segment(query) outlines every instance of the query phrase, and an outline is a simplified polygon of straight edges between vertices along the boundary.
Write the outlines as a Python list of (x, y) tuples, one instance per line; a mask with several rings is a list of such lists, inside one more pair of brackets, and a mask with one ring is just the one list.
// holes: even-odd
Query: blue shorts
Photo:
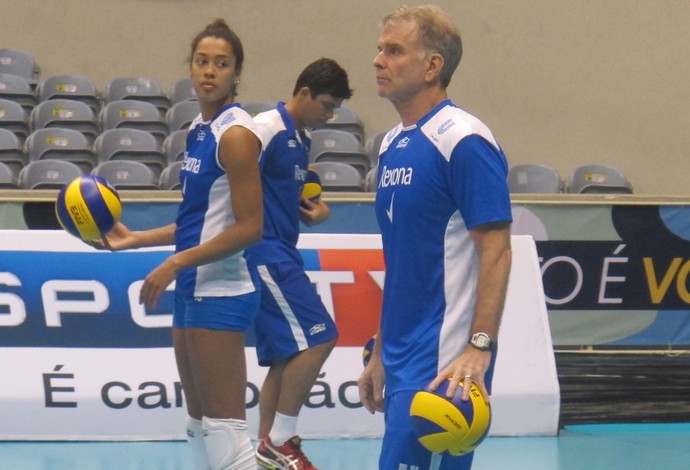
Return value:
[[(417, 390), (402, 390), (385, 397), (384, 413), (385, 429), (379, 463), (379, 470), (398, 470), (402, 468), (425, 470), (467, 470), (471, 469), (474, 452), (468, 453), (457, 457), (432, 453), (420, 444), (414, 432), (412, 420), (409, 413), (412, 400)], [(492, 362), (485, 376), (485, 382), (490, 393), (496, 355), (495, 351), (492, 356)]]
[(256, 266), (261, 282), (261, 304), (255, 323), (257, 357), (260, 365), (269, 366), (274, 361), (288, 358), (306, 349), (332, 340), (339, 337), (335, 323), (321, 301), (313, 285), (300, 264), (287, 261)]
[(188, 297), (175, 293), (173, 315), (173, 328), (201, 328), (225, 331), (246, 331), (254, 319), (258, 310), (260, 295), (258, 290), (244, 295), (219, 297)]

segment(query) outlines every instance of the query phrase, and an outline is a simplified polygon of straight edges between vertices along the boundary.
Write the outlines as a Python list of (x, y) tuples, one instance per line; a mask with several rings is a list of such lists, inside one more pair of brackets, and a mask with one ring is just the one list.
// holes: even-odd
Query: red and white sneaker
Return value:
[(256, 459), (259, 466), (271, 470), (318, 470), (308, 459), (301, 449), (301, 437), (295, 436), (279, 446), (274, 446), (269, 437), (262, 439), (256, 451)]

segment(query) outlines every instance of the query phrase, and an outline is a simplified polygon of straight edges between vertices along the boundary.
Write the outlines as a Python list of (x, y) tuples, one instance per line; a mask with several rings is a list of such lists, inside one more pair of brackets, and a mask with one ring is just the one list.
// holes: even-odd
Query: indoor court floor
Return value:
[[(672, 424), (580, 425), (567, 427), (556, 437), (489, 437), (477, 450), (473, 470), (690, 470), (690, 423)], [(187, 470), (189, 463), (185, 442), (0, 442), (0, 470)], [(321, 470), (376, 470), (380, 441), (373, 439), (344, 440), (311, 440), (303, 442), (305, 452)]]

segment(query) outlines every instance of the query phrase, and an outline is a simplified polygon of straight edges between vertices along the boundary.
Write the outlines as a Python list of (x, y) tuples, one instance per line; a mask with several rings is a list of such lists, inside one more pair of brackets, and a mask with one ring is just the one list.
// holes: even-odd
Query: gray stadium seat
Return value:
[(169, 97), (172, 106), (173, 105), (179, 102), (187, 100), (197, 100), (198, 98), (194, 89), (192, 81), (190, 78), (182, 78), (175, 81), (170, 88)]
[(38, 102), (36, 95), (34, 93), (28, 80), (20, 76), (6, 73), (0, 73), (0, 99), (6, 99), (17, 102), (19, 104), (24, 108), (28, 115)]
[(124, 160), (137, 161), (150, 167), (156, 176), (160, 175), (161, 171), (166, 165), (166, 159), (159, 149), (159, 146), (154, 136), (148, 132), (140, 129), (121, 128), (105, 130), (99, 135), (94, 144), (94, 151), (98, 159), (99, 164), (107, 161), (116, 160)]
[(96, 157), (86, 136), (77, 130), (73, 129), (54, 127), (49, 127), (36, 130), (30, 134), (25, 143), (25, 151), (29, 161), (33, 161), (47, 159), (54, 159), (70, 161), (78, 165), (83, 173), (88, 173), (94, 168), (97, 163)]
[(19, 76), (27, 80), (32, 84), (37, 82), (40, 74), (40, 68), (37, 64), (33, 55), (26, 51), (15, 48), (0, 48), (0, 73), (6, 73)]
[(341, 191), (360, 192), (364, 191), (363, 178), (357, 169), (345, 163), (325, 161), (323, 162), (317, 162), (310, 165), (319, 176), (324, 191)]
[(92, 80), (78, 75), (63, 74), (46, 77), (39, 82), (37, 89), (37, 96), (40, 102), (52, 99), (67, 99), (81, 101), (89, 105), (97, 116), (102, 104), (100, 94), (96, 86)]
[(104, 178), (115, 188), (119, 190), (159, 190), (157, 178), (149, 166), (137, 161), (125, 160), (110, 160), (98, 164), (91, 173), (94, 175), (99, 176)]
[(143, 77), (118, 77), (109, 81), (104, 87), (103, 96), (105, 103), (121, 100), (136, 100), (150, 103), (156, 107), (163, 117), (170, 107), (170, 101), (157, 82), (151, 79)]
[(563, 185), (562, 179), (556, 170), (546, 165), (538, 164), (515, 164), (510, 167), (508, 175), (508, 182), (510, 193), (560, 193), (562, 189)]
[(100, 132), (99, 126), (95, 115), (91, 107), (83, 102), (75, 100), (70, 100), (56, 99), (39, 102), (30, 115), (30, 121), (32, 132), (38, 129), (54, 127), (65, 128), (76, 130), (84, 134), (90, 143), (94, 142), (96, 137)]
[(24, 142), (31, 131), (26, 112), (21, 105), (13, 101), (4, 99), (0, 99), (0, 128), (8, 130), (15, 134), (22, 144)]
[(21, 143), (17, 136), (12, 132), (6, 129), (0, 129), (0, 161), (12, 171), (15, 180), (21, 169), (28, 163), (28, 159), (25, 153)]
[(162, 147), (162, 152), (166, 158), (166, 160), (169, 164), (183, 159), (186, 146), (187, 130), (178, 130), (171, 133), (164, 141)]
[(18, 189), (18, 185), (16, 180), (16, 176), (12, 169), (4, 163), (0, 161), (0, 189)]
[(160, 176), (159, 183), (160, 188), (164, 190), (176, 190), (181, 188), (180, 177), (180, 172), (182, 165), (182, 161), (177, 161), (170, 164), (164, 168)]
[(59, 189), (66, 184), (83, 174), (79, 167), (74, 163), (62, 160), (53, 160), (52, 159), (29, 162), (20, 172), (18, 179), (19, 186), (23, 189)]
[(368, 172), (365, 179), (364, 186), (365, 191), (370, 192), (376, 192), (378, 183), (377, 181), (378, 171), (378, 164), (372, 168)]
[(312, 162), (318, 154), (327, 151), (331, 152), (336, 151), (356, 152), (364, 150), (361, 144), (354, 135), (346, 131), (334, 129), (319, 128), (315, 129), (310, 132), (311, 143), (310, 154), (310, 159)]
[(379, 155), (379, 151), (383, 140), (388, 132), (379, 132), (368, 138), (365, 144), (365, 151), (369, 157), (371, 162), (372, 168), (378, 164)]
[(322, 126), (316, 129), (322, 129), (324, 128), (342, 130), (350, 133), (356, 136), (361, 145), (364, 145), (365, 139), (364, 125), (354, 110), (348, 106), (343, 104), (334, 111), (334, 116)]
[(358, 170), (364, 179), (371, 166), (371, 162), (369, 157), (365, 152), (359, 140), (351, 133), (343, 130), (322, 128), (311, 131), (310, 163), (329, 161), (340, 162), (350, 164)]
[(327, 162), (338, 162), (347, 164), (353, 167), (359, 172), (361, 177), (365, 178), (370, 169), (370, 161), (368, 156), (363, 152), (329, 151), (324, 151), (315, 156), (312, 163)]
[(199, 101), (195, 100), (185, 100), (177, 103), (171, 106), (169, 110), (167, 111), (165, 119), (171, 132), (188, 129), (191, 123), (200, 113)]
[(102, 130), (106, 130), (120, 128), (132, 128), (146, 131), (155, 136), (160, 146), (169, 134), (169, 129), (167, 125), (163, 120), (157, 108), (152, 103), (131, 99), (107, 102), (103, 107), (99, 115)]
[(634, 191), (631, 184), (620, 170), (612, 166), (600, 164), (586, 164), (578, 167), (573, 170), (568, 181), (567, 191), (570, 193), (591, 193), (624, 194), (630, 194)]

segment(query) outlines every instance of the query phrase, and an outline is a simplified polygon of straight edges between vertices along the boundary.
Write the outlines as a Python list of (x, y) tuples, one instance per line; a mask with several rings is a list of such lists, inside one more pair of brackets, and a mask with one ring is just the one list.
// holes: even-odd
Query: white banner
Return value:
[[(172, 294), (166, 294), (158, 310), (147, 312), (135, 300), (142, 278), (170, 252), (170, 247), (117, 253), (98, 252), (61, 231), (0, 231), (0, 363), (3, 369), (0, 390), (0, 440), (157, 440), (184, 439), (185, 408), (170, 342)], [(327, 361), (301, 413), (298, 431), (303, 438), (358, 438), (381, 437), (383, 430), (382, 415), (369, 415), (359, 401), (356, 380), (362, 369), (362, 346), (377, 329), (383, 271), (379, 236), (310, 234), (299, 239), (307, 271), (341, 331), (338, 346)], [(491, 435), (556, 435), (560, 397), (535, 245), (531, 237), (513, 237), (513, 268), (502, 329), (492, 397), (493, 417)], [(257, 365), (252, 333), (248, 333), (246, 353), (248, 365), (247, 416), (253, 434), (258, 426), (258, 392), (266, 370)]]

